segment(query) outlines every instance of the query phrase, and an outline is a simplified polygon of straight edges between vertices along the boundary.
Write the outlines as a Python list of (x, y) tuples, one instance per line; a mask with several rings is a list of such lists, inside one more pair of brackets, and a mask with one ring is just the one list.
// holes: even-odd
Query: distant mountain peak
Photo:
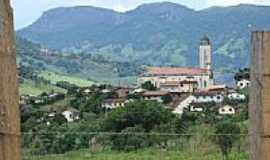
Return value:
[(170, 2), (166, 2), (167, 1), (163, 2), (151, 3), (146, 3), (139, 6), (134, 10), (146, 10), (151, 9), (151, 10), (155, 9), (153, 10), (157, 10), (161, 9), (159, 10), (174, 9), (182, 9), (191, 11), (195, 11), (194, 10), (187, 7), (183, 5), (176, 3)]

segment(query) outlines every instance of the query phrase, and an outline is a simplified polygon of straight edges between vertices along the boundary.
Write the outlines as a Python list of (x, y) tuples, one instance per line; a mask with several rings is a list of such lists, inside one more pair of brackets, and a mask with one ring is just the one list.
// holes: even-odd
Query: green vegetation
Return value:
[[(100, 152), (94, 154), (87, 150), (81, 150), (77, 151), (69, 152), (65, 154), (58, 155), (36, 156), (25, 156), (25, 160), (53, 160), (51, 159), (58, 160), (90, 160), (88, 159), (95, 160), (128, 160), (126, 159), (133, 160), (188, 160), (221, 160), (223, 156), (219, 154), (217, 150), (213, 147), (209, 150), (203, 146), (194, 148), (194, 146), (189, 146), (189, 148), (182, 150), (177, 151), (175, 150), (167, 151), (160, 149), (152, 148), (154, 149), (147, 149), (129, 152), (106, 151)], [(240, 153), (234, 150), (229, 156), (228, 160), (247, 160), (248, 158), (246, 154)]]
[(47, 92), (48, 93), (52, 91), (52, 90), (56, 92), (65, 93), (66, 93), (66, 90), (52, 85), (46, 84), (42, 84), (34, 85), (36, 84), (32, 81), (28, 80), (24, 80), (24, 82), (19, 84), (19, 91), (20, 95), (39, 95), (44, 92)]
[(144, 89), (148, 90), (153, 91), (157, 89), (153, 84), (151, 81), (148, 81), (144, 83), (141, 85), (142, 90), (143, 89)]
[[(246, 142), (248, 137), (244, 135), (247, 131), (246, 123), (247, 119), (247, 112), (246, 101), (238, 102), (239, 114), (227, 116), (220, 116), (215, 110), (216, 104), (207, 104), (205, 111), (200, 113), (187, 111), (180, 117), (172, 113), (172, 111), (161, 104), (156, 102), (138, 100), (127, 104), (123, 107), (112, 110), (107, 110), (101, 107), (102, 101), (109, 98), (117, 98), (117, 94), (113, 92), (105, 93), (100, 92), (105, 88), (109, 88), (109, 86), (92, 87), (95, 92), (88, 95), (83, 95), (79, 93), (74, 93), (70, 95), (64, 100), (48, 105), (35, 105), (35, 109), (27, 113), (22, 114), (22, 131), (29, 133), (23, 135), (23, 144), (25, 151), (25, 157), (33, 155), (32, 159), (40, 158), (45, 160), (49, 158), (61, 158), (69, 160), (69, 158), (78, 158), (85, 159), (90, 157), (99, 159), (106, 155), (110, 159), (119, 158), (119, 156), (130, 156), (130, 158), (141, 159), (145, 158), (150, 159), (157, 158), (160, 153), (162, 158), (170, 159), (183, 158), (188, 158), (196, 160), (200, 158), (210, 159), (243, 160), (248, 159), (246, 154), (247, 148)], [(57, 110), (64, 110), (63, 106), (70, 106), (79, 110), (81, 119), (73, 123), (67, 123), (66, 121)], [(53, 117), (47, 117), (51, 111), (56, 111), (57, 114)], [(36, 121), (42, 117), (42, 121)], [(156, 151), (157, 154), (150, 154)], [(232, 104), (233, 102), (225, 102)]]
[(243, 79), (249, 80), (250, 78), (250, 69), (249, 68), (245, 68), (243, 69), (239, 69), (239, 71), (235, 74), (234, 79), (237, 81), (239, 81)]
[(65, 81), (71, 83), (71, 84), (75, 84), (80, 87), (89, 86), (90, 86), (95, 83), (94, 82), (86, 80), (79, 78), (66, 75), (63, 75), (52, 72), (46, 71), (42, 72), (40, 72), (42, 73), (38, 75), (40, 76), (47, 80), (51, 81), (51, 83), (55, 84), (60, 81)]

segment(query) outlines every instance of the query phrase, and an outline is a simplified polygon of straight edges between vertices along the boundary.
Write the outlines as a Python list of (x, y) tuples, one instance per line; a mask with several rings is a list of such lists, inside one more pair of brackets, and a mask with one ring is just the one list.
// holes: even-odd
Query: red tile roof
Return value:
[(181, 83), (178, 81), (167, 81), (165, 82), (160, 84), (160, 85), (165, 86), (177, 86)]
[(104, 103), (122, 103), (126, 102), (126, 99), (116, 98), (114, 99), (107, 99), (102, 102)]
[(168, 94), (168, 92), (162, 91), (147, 91), (143, 93), (143, 96), (147, 97), (148, 96), (163, 96)]
[(199, 83), (195, 80), (183, 80), (185, 81), (181, 81), (180, 83), (187, 84), (195, 84)]
[(159, 84), (162, 86), (177, 86), (181, 84), (197, 84), (198, 82), (194, 80), (186, 80), (182, 81), (167, 81), (163, 83)]
[(196, 75), (205, 74), (207, 73), (207, 69), (197, 68), (181, 68), (165, 67), (149, 67), (149, 69), (148, 67), (146, 71), (148, 74), (159, 75)]

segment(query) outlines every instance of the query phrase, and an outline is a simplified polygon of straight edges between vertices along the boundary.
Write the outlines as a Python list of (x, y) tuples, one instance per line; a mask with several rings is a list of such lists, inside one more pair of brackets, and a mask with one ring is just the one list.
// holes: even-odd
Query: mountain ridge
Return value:
[[(82, 54), (101, 55), (106, 58), (114, 61), (125, 62), (131, 62), (139, 65), (168, 66), (194, 66), (198, 65), (198, 46), (201, 38), (206, 35), (211, 39), (213, 45), (214, 69), (219, 70), (225, 68), (234, 69), (249, 66), (249, 32), (253, 30), (269, 29), (270, 7), (244, 4), (231, 7), (213, 7), (197, 11), (184, 6), (173, 3), (164, 2), (162, 3), (144, 4), (133, 10), (123, 13), (105, 9), (86, 7), (81, 8), (75, 7), (61, 8), (61, 13), (48, 16), (43, 16), (30, 26), (18, 31), (17, 34), (22, 37), (41, 44), (45, 46), (67, 52)], [(45, 12), (46, 15), (53, 12)]]

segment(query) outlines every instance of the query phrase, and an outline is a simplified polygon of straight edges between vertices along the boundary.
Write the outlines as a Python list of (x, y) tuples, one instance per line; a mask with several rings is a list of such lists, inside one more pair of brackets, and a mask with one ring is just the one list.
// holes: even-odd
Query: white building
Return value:
[(244, 89), (249, 87), (250, 85), (250, 80), (245, 79), (241, 79), (243, 80), (237, 81), (237, 87), (240, 89)]
[(202, 38), (200, 43), (199, 50), (199, 58), (200, 68), (202, 68), (206, 69), (211, 70), (212, 56), (212, 52), (210, 40), (209, 38), (205, 36), (205, 37)]
[(68, 122), (72, 122), (76, 121), (80, 119), (80, 113), (77, 109), (71, 108), (69, 108), (65, 110), (62, 112), (62, 114), (65, 118), (67, 121)]
[(193, 112), (202, 112), (203, 111), (203, 107), (199, 107), (194, 105), (190, 105), (190, 111)]
[[(211, 47), (210, 40), (206, 37), (201, 40), (199, 52), (199, 56), (200, 68), (175, 67), (152, 67), (146, 68), (145, 72), (138, 78), (138, 84), (141, 85), (146, 82), (149, 81), (156, 87), (162, 90), (176, 92), (184, 92), (191, 91), (195, 88), (201, 89), (206, 88), (213, 85), (213, 76), (211, 68), (212, 59), (211, 56), (212, 55), (211, 51)], [(173, 85), (167, 85), (167, 84), (172, 82), (176, 83)], [(192, 84), (188, 83), (188, 84), (182, 82), (197, 82)]]
[(246, 100), (247, 96), (246, 98), (246, 95), (239, 93), (233, 92), (235, 93), (232, 93), (228, 94), (228, 98), (231, 100), (241, 100), (239, 101), (243, 100)]
[(160, 84), (160, 90), (172, 93), (191, 93), (195, 91), (198, 87), (197, 81), (191, 80), (186, 80), (184, 81), (167, 81), (163, 83)]
[(147, 91), (143, 93), (142, 96), (144, 100), (156, 101), (162, 103), (163, 103), (163, 101), (162, 97), (167, 95), (170, 93), (163, 91)]
[(121, 107), (124, 107), (128, 101), (124, 99), (119, 98), (117, 99), (107, 99), (103, 101), (102, 106), (104, 108), (109, 109), (113, 109)]
[(236, 113), (236, 111), (234, 107), (227, 105), (224, 106), (219, 108), (218, 113), (221, 115), (232, 115)]
[(195, 100), (193, 101), (196, 103), (222, 103), (224, 100), (224, 96), (222, 94), (215, 92), (198, 92), (194, 93)]

